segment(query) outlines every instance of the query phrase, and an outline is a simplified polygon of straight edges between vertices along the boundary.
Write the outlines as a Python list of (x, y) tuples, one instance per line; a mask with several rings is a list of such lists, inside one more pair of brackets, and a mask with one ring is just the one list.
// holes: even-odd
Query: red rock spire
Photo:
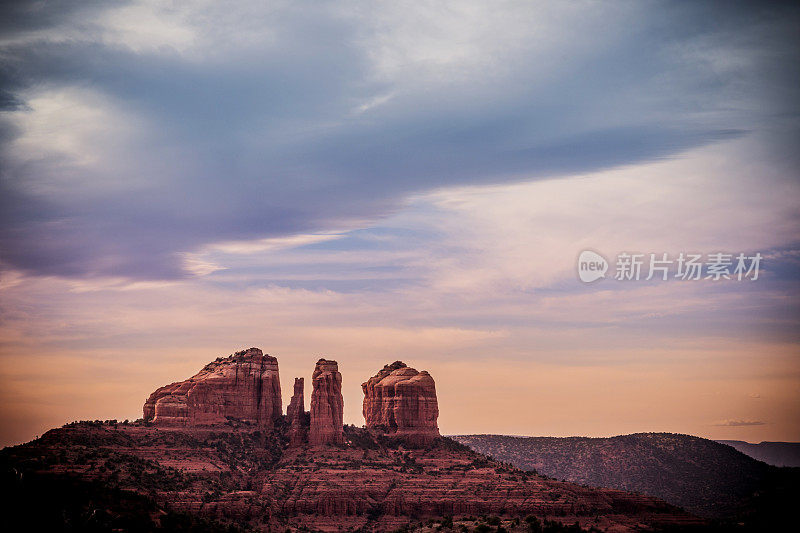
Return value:
[(307, 425), (308, 427), (307, 415), (304, 408), (304, 378), (295, 378), (293, 395), (290, 403), (287, 409), (287, 419), (290, 425), (289, 432), (290, 445), (295, 446), (303, 444), (307, 439)]
[(343, 399), (341, 391), (342, 377), (338, 370), (338, 362), (321, 358), (316, 364), (312, 377), (313, 393), (312, 391), (309, 439), (309, 445), (340, 444), (344, 442), (343, 431)]

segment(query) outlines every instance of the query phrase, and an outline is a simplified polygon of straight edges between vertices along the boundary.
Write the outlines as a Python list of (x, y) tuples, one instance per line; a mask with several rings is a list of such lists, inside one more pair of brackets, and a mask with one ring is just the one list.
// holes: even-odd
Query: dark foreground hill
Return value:
[(762, 442), (757, 444), (749, 443), (744, 441), (728, 440), (717, 440), (717, 442), (731, 446), (741, 452), (753, 458), (774, 466), (785, 467), (800, 467), (800, 443), (792, 442)]
[(541, 531), (540, 525), (549, 524), (544, 531), (649, 531), (698, 525), (700, 520), (655, 498), (608, 489), (589, 488), (546, 478), (487, 458), (454, 441), (440, 437), (422, 447), (409, 447), (376, 431), (345, 426), (343, 445), (290, 446), (287, 422), (280, 420), (267, 432), (233, 421), (227, 429), (159, 428), (145, 422), (125, 424), (91, 422), (77, 423), (50, 431), (36, 441), (0, 451), (0, 474), (5, 495), (0, 514), (1, 531), (149, 531), (160, 527), (174, 531), (347, 531), (392, 531), (397, 529), (479, 531)]
[(609, 487), (656, 496), (701, 516), (755, 524), (771, 523), (791, 509), (799, 494), (800, 474), (797, 469), (776, 468), (755, 460), (729, 446), (714, 441), (686, 435), (662, 433), (642, 433), (608, 438), (571, 437), (567, 438), (484, 435), (455, 436), (454, 439), (496, 459), (508, 462), (524, 470), (533, 471), (556, 478), (593, 486)]

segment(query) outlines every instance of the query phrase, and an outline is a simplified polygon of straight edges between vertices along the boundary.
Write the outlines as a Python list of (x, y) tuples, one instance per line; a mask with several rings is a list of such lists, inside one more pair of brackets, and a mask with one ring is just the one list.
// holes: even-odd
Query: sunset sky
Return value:
[[(162, 384), (190, 377), (212, 359), (253, 345), (278, 358), (286, 405), (295, 375), (309, 377), (319, 356), (336, 359), (344, 378), (345, 422), (362, 425), (360, 384), (387, 363), (400, 359), (436, 379), (442, 433), (604, 436), (645, 431), (681, 432), (717, 439), (800, 441), (800, 47), (798, 8), (749, 2), (330, 2), (90, 1), (4, 2), (0, 8), (0, 446), (19, 443), (74, 419), (139, 419), (144, 398)], [(583, 284), (577, 276), (577, 256), (589, 248), (613, 262), (619, 253), (763, 255), (758, 280), (615, 280), (613, 263), (605, 279)]]

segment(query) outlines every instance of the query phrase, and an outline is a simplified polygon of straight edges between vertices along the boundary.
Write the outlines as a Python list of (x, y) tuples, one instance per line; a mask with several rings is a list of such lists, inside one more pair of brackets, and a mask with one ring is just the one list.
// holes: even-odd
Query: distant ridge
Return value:
[(751, 457), (771, 465), (781, 467), (800, 467), (800, 443), (792, 442), (770, 442), (766, 441), (756, 444), (734, 440), (717, 440), (717, 442), (731, 446), (743, 453)]
[(587, 485), (620, 489), (655, 496), (703, 517), (733, 519), (761, 526), (793, 508), (800, 485), (800, 470), (787, 468), (778, 468), (757, 460), (725, 444), (689, 435), (662, 433), (640, 433), (606, 438), (570, 437), (525, 437), (494, 435), (462, 435), (450, 437), (477, 451), (525, 470), (533, 470), (548, 476)]

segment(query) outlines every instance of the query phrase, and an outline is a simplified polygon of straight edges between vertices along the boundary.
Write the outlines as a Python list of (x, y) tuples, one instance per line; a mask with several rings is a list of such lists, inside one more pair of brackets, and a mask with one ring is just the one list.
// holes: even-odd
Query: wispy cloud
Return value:
[(711, 425), (717, 426), (732, 427), (760, 426), (765, 425), (766, 422), (755, 420), (728, 419), (717, 422)]

